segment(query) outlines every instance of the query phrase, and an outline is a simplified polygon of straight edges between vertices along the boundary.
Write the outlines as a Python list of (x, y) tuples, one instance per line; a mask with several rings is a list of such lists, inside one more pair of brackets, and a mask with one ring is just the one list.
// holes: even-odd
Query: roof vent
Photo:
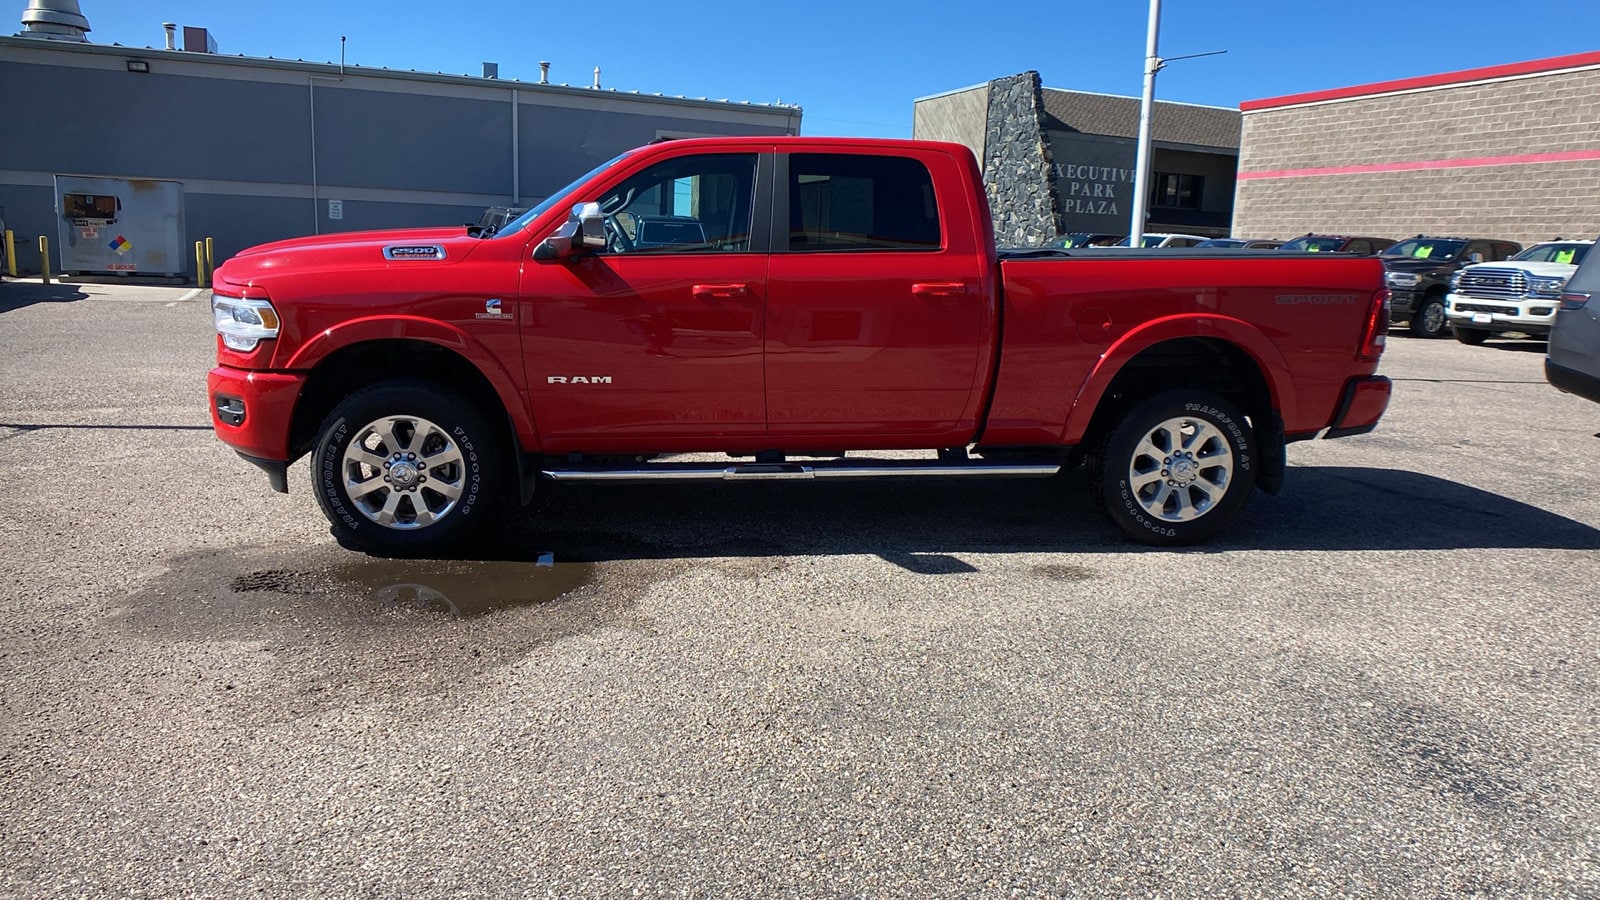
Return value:
[(539, 62), (540, 74), (539, 84), (549, 84), (549, 73), (551, 64), (548, 60)]
[(81, 13), (77, 0), (30, 0), (29, 6), (23, 13), (21, 19), (23, 30), (18, 36), (61, 41), (87, 42), (86, 33), (91, 30), (88, 20)]
[(214, 54), (218, 52), (218, 45), (213, 37), (205, 27), (183, 26), (183, 50), (189, 52)]
[(499, 67), (497, 62), (482, 62), (482, 77), (489, 79), (498, 79), (499, 75)]

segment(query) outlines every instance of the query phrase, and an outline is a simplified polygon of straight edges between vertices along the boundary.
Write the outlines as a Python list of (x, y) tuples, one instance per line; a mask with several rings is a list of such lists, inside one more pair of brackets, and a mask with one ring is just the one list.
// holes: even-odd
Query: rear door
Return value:
[(954, 157), (940, 151), (868, 152), (779, 153), (774, 218), (774, 250), (769, 268), (766, 355), (768, 429), (777, 447), (786, 439), (875, 436), (870, 445), (934, 446), (965, 442), (976, 422), (983, 365), (994, 334), (987, 280), (990, 248), (976, 246), (972, 215), (963, 192), (936, 193), (934, 185), (963, 186), (965, 178)]

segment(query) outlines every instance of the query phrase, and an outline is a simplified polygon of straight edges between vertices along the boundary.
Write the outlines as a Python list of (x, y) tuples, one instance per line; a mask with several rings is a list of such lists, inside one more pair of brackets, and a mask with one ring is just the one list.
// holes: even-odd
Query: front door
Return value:
[(522, 286), (524, 356), (535, 418), (547, 453), (704, 449), (720, 438), (763, 434), (766, 423), (762, 357), (768, 260), (752, 229), (761, 157), (756, 152), (685, 155), (653, 164), (597, 197), (575, 197), (573, 201), (598, 201), (606, 215), (608, 246), (602, 251), (546, 262), (528, 258)]

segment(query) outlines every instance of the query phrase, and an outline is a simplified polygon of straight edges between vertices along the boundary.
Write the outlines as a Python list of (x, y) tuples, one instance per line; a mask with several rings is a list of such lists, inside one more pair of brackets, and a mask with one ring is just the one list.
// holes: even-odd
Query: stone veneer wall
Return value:
[(1288, 237), (1310, 231), (1366, 234), (1399, 238), (1421, 233), (1506, 238), (1529, 244), (1557, 236), (1594, 238), (1600, 226), (1600, 70), (1579, 68), (1416, 90), (1244, 111), (1233, 234), (1252, 237)]
[(1045, 115), (1039, 75), (1035, 70), (989, 82), (986, 131), (982, 167), (999, 247), (1039, 246), (1062, 231), (1061, 206), (1056, 187), (1052, 155), (1045, 133)]

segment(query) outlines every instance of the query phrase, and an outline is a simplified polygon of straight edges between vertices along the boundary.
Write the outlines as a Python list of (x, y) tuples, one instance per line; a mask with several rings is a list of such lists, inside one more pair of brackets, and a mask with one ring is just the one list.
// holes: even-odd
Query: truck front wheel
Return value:
[(1490, 336), (1491, 332), (1484, 329), (1475, 329), (1456, 326), (1451, 327), (1455, 337), (1460, 343), (1471, 345), (1482, 345)]
[(1254, 483), (1259, 456), (1251, 427), (1231, 403), (1211, 391), (1184, 389), (1159, 393), (1133, 408), (1112, 431), (1090, 461), (1091, 488), (1113, 521), (1140, 542), (1160, 546), (1182, 546), (1206, 541), (1222, 529), (1242, 508)]
[(1409, 328), (1411, 334), (1416, 337), (1433, 338), (1443, 337), (1449, 327), (1443, 300), (1439, 294), (1429, 294), (1419, 302), (1417, 309), (1412, 313)]
[(504, 490), (501, 447), (487, 421), (469, 400), (424, 381), (404, 379), (383, 382), (354, 393), (338, 404), (320, 426), (311, 462), (314, 491), (338, 541), (345, 546), (385, 555), (415, 556), (447, 547), (488, 518), (492, 499)]

